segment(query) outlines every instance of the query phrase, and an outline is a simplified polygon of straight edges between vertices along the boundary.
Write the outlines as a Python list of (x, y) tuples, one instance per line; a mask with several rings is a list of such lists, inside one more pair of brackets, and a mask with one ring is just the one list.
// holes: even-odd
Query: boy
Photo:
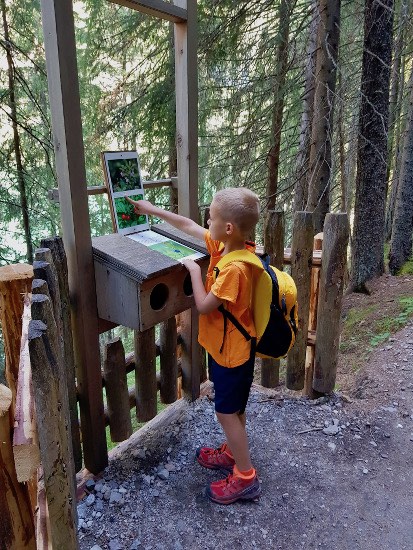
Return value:
[[(245, 240), (254, 229), (259, 217), (259, 201), (257, 195), (245, 188), (227, 188), (217, 193), (211, 204), (207, 230), (188, 218), (163, 210), (146, 201), (129, 201), (134, 205), (136, 213), (154, 215), (196, 238), (204, 239), (210, 256), (210, 262), (204, 286), (199, 265), (192, 260), (183, 260), (184, 264), (190, 273), (195, 303), (200, 316), (199, 323), (199, 341), (208, 353), (208, 365), (215, 392), (215, 409), (217, 417), (226, 435), (226, 441), (217, 449), (206, 447), (198, 449), (196, 454), (199, 464), (210, 469), (225, 470), (228, 474), (227, 478), (210, 484), (206, 491), (209, 498), (216, 503), (229, 504), (238, 500), (257, 500), (261, 492), (259, 480), (251, 462), (247, 438), (245, 410), (253, 378), (255, 354), (255, 331), (251, 306), (252, 284), (254, 266), (241, 262), (232, 262), (223, 268), (215, 280), (214, 269), (220, 259), (227, 253), (246, 248), (255, 254), (255, 244)], [(225, 325), (223, 315), (218, 309), (221, 305), (236, 317), (253, 339), (249, 341), (228, 321)]]

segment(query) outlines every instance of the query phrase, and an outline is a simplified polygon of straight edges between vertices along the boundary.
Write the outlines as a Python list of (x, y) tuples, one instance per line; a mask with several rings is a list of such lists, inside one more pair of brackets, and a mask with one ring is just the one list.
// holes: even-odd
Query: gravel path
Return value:
[[(204, 495), (205, 484), (221, 477), (220, 473), (203, 469), (194, 460), (195, 449), (202, 444), (219, 445), (223, 436), (213, 411), (213, 404), (205, 397), (181, 407), (179, 417), (165, 429), (153, 431), (147, 429), (145, 435), (114, 456), (100, 481), (89, 482), (89, 495), (78, 505), (80, 549), (140, 550), (255, 549), (340, 549), (413, 550), (413, 327), (411, 323), (393, 339), (390, 350), (385, 347), (376, 352), (363, 379), (363, 392), (368, 395), (367, 386), (371, 389), (371, 407), (368, 396), (351, 400), (340, 394), (314, 401), (305, 400), (281, 389), (272, 391), (253, 388), (247, 411), (252, 457), (262, 482), (262, 495), (259, 503), (238, 503), (228, 506), (219, 506), (208, 501)], [(394, 354), (400, 358), (398, 363), (393, 362)]]

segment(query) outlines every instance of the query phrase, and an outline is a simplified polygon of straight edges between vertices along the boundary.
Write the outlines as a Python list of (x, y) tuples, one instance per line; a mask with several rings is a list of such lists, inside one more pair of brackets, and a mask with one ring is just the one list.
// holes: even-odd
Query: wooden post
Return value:
[(4, 372), (0, 368), (0, 519), (0, 548), (7, 550), (21, 550), (25, 549), (36, 550), (34, 522), (28, 487), (18, 482), (14, 464), (12, 448), (10, 410), (12, 402), (12, 392), (5, 384)]
[(178, 374), (177, 359), (177, 326), (175, 316), (160, 324), (160, 395), (162, 403), (171, 404), (177, 399), (177, 378)]
[(80, 410), (85, 467), (93, 473), (98, 473), (106, 467), (108, 461), (103, 410), (103, 399), (99, 344), (98, 321), (88, 202), (77, 68), (73, 10), (72, 1), (63, 2), (56, 0), (41, 0), (43, 27), (51, 114), (64, 243), (67, 257), (72, 313), (75, 362), (78, 367), (78, 386), (80, 390)]
[(40, 464), (40, 459), (34, 403), (31, 368), (28, 345), (28, 328), (31, 317), (31, 297), (27, 293), (24, 299), (24, 308), (22, 326), (22, 332), (19, 371), (16, 404), (14, 418), (13, 443), (13, 452), (17, 477), (19, 482), (27, 482), (31, 480)]
[(347, 248), (349, 236), (349, 228), (348, 217), (346, 213), (331, 213), (326, 216), (324, 228), (323, 256), (320, 279), (320, 291), (317, 315), (315, 361), (313, 383), (314, 390), (324, 393), (331, 393), (334, 389), (336, 374), (339, 345), (341, 308), (347, 261)]
[[(317, 311), (319, 294), (320, 280), (320, 266), (313, 266), (311, 274), (311, 281), (310, 302), (309, 311), (308, 330), (314, 332), (316, 331), (317, 323)], [(314, 368), (315, 346), (307, 346), (306, 355), (305, 380), (303, 394), (311, 398), (315, 397), (312, 385), (313, 380)], [(314, 237), (313, 244), (313, 250), (322, 250), (323, 238), (323, 233), (319, 233)]]
[(122, 342), (119, 338), (106, 343), (104, 348), (103, 371), (107, 401), (107, 409), (111, 438), (113, 442), (119, 442), (128, 439), (132, 433), (132, 426), (130, 413), (128, 389), (125, 362), (125, 354)]
[(71, 423), (72, 442), (75, 465), (75, 472), (81, 471), (82, 465), (82, 451), (80, 439), (80, 432), (77, 403), (76, 388), (76, 370), (73, 343), (68, 276), (67, 260), (62, 237), (46, 238), (41, 241), (42, 247), (48, 248), (51, 252), (54, 267), (57, 275), (60, 298), (60, 313), (63, 341), (63, 357), (64, 369), (66, 373)]
[(154, 327), (142, 332), (135, 331), (135, 377), (136, 399), (136, 414), (138, 421), (145, 422), (155, 417), (157, 413), (157, 397), (156, 364), (155, 331)]
[(50, 519), (52, 548), (67, 548), (74, 549), (78, 548), (76, 529), (76, 494), (73, 479), (73, 457), (71, 451), (71, 440), (68, 425), (69, 412), (67, 398), (62, 400), (62, 392), (60, 388), (62, 384), (61, 369), (59, 365), (59, 343), (56, 337), (55, 326), (50, 302), (45, 296), (35, 295), (33, 300), (32, 313), (33, 317), (42, 317), (45, 322), (38, 320), (32, 320), (29, 325), (29, 345), (38, 428), (42, 467), (43, 466), (46, 495)]
[(23, 312), (23, 295), (30, 291), (30, 287), (33, 276), (33, 269), (31, 265), (23, 264), (17, 264), (0, 267), (0, 323), (2, 327), (5, 355), (7, 384), (12, 393), (12, 402), (11, 411), (14, 415), (14, 402), (16, 395), (20, 353), (21, 333), (21, 320)]
[[(197, 60), (197, 0), (172, 0), (175, 6), (186, 9), (187, 20), (183, 22), (174, 22), (174, 29), (176, 106), (177, 177), (178, 181), (178, 213), (190, 218), (199, 223), (198, 216), (198, 83)], [(182, 382), (184, 393), (191, 399), (196, 399), (199, 395), (200, 372), (201, 368), (199, 346), (197, 338), (198, 324), (198, 313), (194, 307), (180, 315), (180, 320), (182, 335), (185, 344), (182, 354), (183, 376)]]
[(198, 341), (198, 316), (195, 306), (179, 315), (182, 341), (181, 350), (182, 380), (182, 389), (186, 397), (192, 400), (198, 399), (200, 392), (200, 380), (201, 376), (200, 359), (200, 355)]
[(313, 214), (309, 212), (296, 212), (294, 218), (293, 233), (291, 251), (291, 274), (297, 287), (298, 315), (298, 330), (295, 345), (289, 353), (287, 357), (286, 385), (287, 389), (300, 390), (304, 387), (305, 371), (305, 363), (308, 333), (308, 325), (310, 298), (313, 245)]
[[(264, 249), (270, 256), (270, 264), (279, 269), (283, 270), (284, 246), (284, 212), (269, 210), (267, 214), (264, 227)], [(261, 385), (265, 387), (272, 388), (276, 387), (279, 383), (279, 373), (280, 361), (273, 359), (261, 359)]]

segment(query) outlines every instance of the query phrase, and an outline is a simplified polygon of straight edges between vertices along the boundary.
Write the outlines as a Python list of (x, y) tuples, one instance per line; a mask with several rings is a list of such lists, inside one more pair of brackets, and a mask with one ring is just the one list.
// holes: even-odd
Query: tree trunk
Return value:
[(281, 0), (279, 8), (279, 26), (277, 38), (277, 56), (273, 90), (274, 100), (272, 114), (271, 137), (271, 145), (268, 157), (268, 164), (269, 170), (267, 186), (267, 207), (270, 211), (275, 208), (278, 182), (278, 173), (280, 153), (282, 121), (283, 117), (285, 80), (286, 76), (288, 59), (288, 44), (290, 20), (291, 9), (290, 0)]
[(309, 181), (308, 198), (306, 211), (314, 211), (314, 228), (316, 233), (322, 231), (325, 217), (329, 209), (330, 200), (329, 195), (330, 191), (332, 148), (334, 101), (336, 82), (336, 71), (340, 31), (340, 14), (341, 0), (319, 0), (319, 12), (320, 20), (317, 43), (316, 80), (309, 166)]
[(317, 52), (317, 31), (319, 24), (318, 2), (314, 0), (312, 8), (313, 13), (309, 31), (307, 51), (304, 70), (305, 74), (305, 81), (303, 99), (303, 110), (301, 118), (300, 129), (299, 149), (297, 157), (296, 172), (296, 180), (294, 192), (294, 201), (293, 212), (304, 211), (308, 198), (309, 170), (310, 145), (314, 103), (315, 83), (316, 56)]
[(14, 150), (16, 162), (18, 185), (22, 212), (22, 219), (24, 231), (27, 250), (27, 259), (29, 263), (33, 263), (33, 251), (30, 224), (28, 210), (26, 187), (22, 162), (21, 149), (17, 121), (17, 114), (15, 92), (15, 86), (14, 67), (12, 55), (12, 51), (6, 14), (6, 5), (5, 0), (0, 0), (0, 5), (2, 14), (4, 38), (8, 68), (9, 103), (10, 111), (10, 117), (12, 122), (13, 134)]
[(355, 211), (353, 238), (351, 288), (355, 291), (367, 292), (365, 284), (369, 279), (384, 273), (384, 262), (383, 255), (386, 193), (388, 109), (393, 18), (393, 0), (366, 0), (365, 9), (365, 26), (361, 92), (362, 96), (360, 110), (357, 167)]
[[(400, 171), (400, 177), (395, 208), (389, 259), (389, 269), (392, 274), (396, 274), (405, 262), (410, 258), (412, 251), (413, 209), (413, 89), (410, 96), (410, 102), (407, 126), (403, 147), (402, 160)], [(413, 79), (413, 68), (411, 78)]]

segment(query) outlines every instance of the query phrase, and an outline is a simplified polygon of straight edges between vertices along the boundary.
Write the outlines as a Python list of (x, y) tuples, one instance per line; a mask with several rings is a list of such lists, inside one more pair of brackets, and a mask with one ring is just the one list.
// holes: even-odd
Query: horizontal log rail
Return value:
[[(176, 188), (177, 184), (177, 178), (175, 177), (163, 179), (142, 181), (142, 184), (145, 189), (151, 189), (165, 187), (171, 187)], [(104, 185), (100, 185), (96, 186), (87, 186), (87, 194), (90, 196), (106, 194), (108, 193), (108, 188)], [(59, 203), (60, 201), (59, 196), (59, 192), (58, 188), (53, 188), (48, 191), (48, 197), (52, 202)]]

